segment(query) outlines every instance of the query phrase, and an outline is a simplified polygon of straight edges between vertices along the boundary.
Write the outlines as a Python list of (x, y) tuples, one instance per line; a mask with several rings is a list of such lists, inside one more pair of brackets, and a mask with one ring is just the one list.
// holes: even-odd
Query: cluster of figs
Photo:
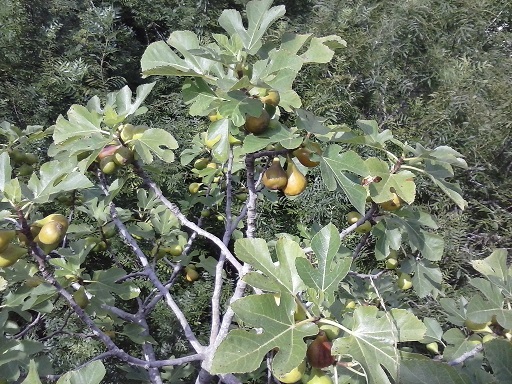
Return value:
[[(64, 237), (67, 231), (69, 224), (67, 219), (64, 215), (54, 213), (49, 215), (42, 219), (36, 221), (30, 225), (30, 232), (35, 243), (47, 254), (57, 248)], [(0, 231), (0, 268), (6, 268), (11, 266), (17, 262), (21, 257), (27, 255), (29, 243), (27, 236), (21, 231), (5, 229)]]
[[(263, 174), (262, 178), (262, 182), (269, 190), (281, 190), (287, 196), (296, 196), (303, 192), (307, 185), (307, 179), (297, 167), (291, 158), (288, 155), (286, 163), (286, 170), (282, 167), (280, 157), (274, 157), (272, 163)], [(311, 159), (312, 153), (321, 154), (321, 147), (316, 143), (308, 141), (307, 145), (302, 146), (294, 151), (293, 154), (301, 164), (309, 168), (318, 166), (319, 162)]]
[(123, 167), (132, 162), (134, 158), (133, 143), (142, 136), (144, 132), (148, 129), (146, 126), (135, 126), (131, 124), (124, 124), (118, 127), (118, 138), (103, 148), (97, 157), (101, 171), (105, 174), (113, 174), (119, 167)]
[(30, 176), (34, 171), (34, 164), (38, 163), (39, 159), (37, 155), (33, 153), (25, 153), (17, 149), (13, 149), (8, 152), (10, 159), (14, 165), (16, 171), (19, 176)]

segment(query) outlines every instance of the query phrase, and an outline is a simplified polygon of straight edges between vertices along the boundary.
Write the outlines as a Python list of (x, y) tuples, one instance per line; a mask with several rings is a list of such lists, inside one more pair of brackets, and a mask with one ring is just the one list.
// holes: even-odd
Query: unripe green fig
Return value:
[(3, 252), (8, 246), (16, 236), (16, 231), (14, 230), (0, 230), (0, 252)]
[(29, 165), (33, 165), (37, 163), (38, 163), (39, 159), (38, 156), (32, 153), (25, 153), (24, 155), (23, 162)]
[(54, 244), (60, 242), (63, 238), (65, 234), (67, 229), (60, 223), (56, 221), (52, 221), (45, 224), (41, 229), (38, 235), (38, 238), (41, 243), (49, 245), (50, 244)]
[(353, 211), (351, 211), (346, 215), (347, 221), (350, 225), (355, 224), (362, 216), (359, 212)]
[(125, 143), (127, 143), (133, 140), (138, 140), (147, 129), (146, 127), (142, 126), (135, 126), (131, 124), (125, 124), (119, 127), (120, 135), (121, 140)]
[(297, 196), (305, 190), (307, 186), (307, 181), (305, 177), (299, 170), (295, 165), (291, 159), (288, 159), (286, 172), (287, 176), (287, 182), (286, 186), (283, 191), (286, 196)]
[(275, 157), (271, 165), (264, 173), (262, 178), (262, 182), (267, 188), (273, 190), (285, 188), (288, 181), (288, 177), (287, 174), (281, 165), (278, 157)]
[(338, 337), (338, 336), (340, 332), (340, 328), (330, 324), (321, 324), (319, 328), (320, 330), (324, 331), (328, 339), (332, 341), (333, 340)]
[(247, 132), (255, 134), (260, 134), (267, 130), (270, 120), (270, 116), (266, 110), (262, 109), (261, 115), (257, 117), (249, 115), (246, 116), (245, 129)]
[(348, 310), (352, 310), (356, 308), (357, 306), (356, 302), (353, 300), (348, 301), (345, 305), (345, 309)]
[(189, 185), (189, 191), (191, 194), (195, 194), (199, 191), (200, 187), (203, 184), (195, 182)]
[(185, 275), (186, 281), (193, 282), (199, 279), (199, 273), (196, 271), (194, 266), (190, 265), (186, 267), (185, 268), (186, 277)]
[(0, 268), (6, 268), (14, 264), (23, 256), (27, 254), (27, 249), (11, 243), (9, 243), (5, 249), (0, 253)]
[(430, 352), (436, 355), (440, 354), (439, 353), (439, 349), (438, 344), (437, 342), (433, 342), (426, 344), (426, 349)]
[(412, 279), (410, 275), (405, 273), (401, 273), (399, 276), (397, 283), (398, 287), (403, 290), (407, 290), (411, 288), (413, 286), (412, 281)]
[(393, 211), (397, 210), (401, 207), (402, 203), (402, 201), (399, 196), (395, 193), (393, 193), (393, 198), (385, 202), (379, 204), (380, 207), (384, 210), (389, 211)]
[(208, 116), (208, 117), (211, 122), (215, 122), (224, 118), (218, 111), (212, 111)]
[(476, 323), (468, 319), (466, 319), (464, 323), (464, 326), (474, 332), (481, 333), (493, 333), (492, 329), (488, 326), (491, 325), (491, 322), (481, 323)]
[(283, 375), (279, 376), (278, 376), (274, 374), (274, 377), (282, 383), (288, 384), (293, 383), (295, 383), (301, 379), (304, 374), (306, 367), (306, 362), (304, 359), (299, 365), (289, 372)]
[(370, 231), (372, 227), (371, 223), (367, 220), (366, 221), (355, 229), (355, 232), (360, 233), (365, 233), (370, 232)]
[(203, 209), (200, 214), (201, 217), (205, 218), (210, 216), (211, 215), (211, 211), (208, 209)]
[(209, 159), (207, 158), (199, 158), (201, 159), (197, 159), (194, 163), (194, 168), (198, 170), (202, 170), (206, 168), (206, 167), (209, 163)]
[(327, 367), (331, 365), (335, 362), (335, 358), (331, 355), (331, 351), (332, 345), (323, 331), (320, 331), (314, 341), (308, 346), (306, 355), (309, 363), (313, 368), (323, 368)]
[(260, 97), (260, 101), (264, 103), (275, 107), (279, 105), (280, 99), (280, 95), (278, 91), (274, 90), (269, 90), (266, 96)]
[(87, 307), (90, 301), (83, 286), (79, 286), (81, 287), (73, 293), (73, 298), (78, 306), (83, 309)]
[(386, 258), (385, 265), (386, 269), (391, 269), (389, 270), (395, 269), (397, 268), (399, 263), (397, 259), (395, 258), (388, 258), (387, 260)]
[(183, 252), (183, 248), (180, 244), (176, 243), (172, 243), (172, 244), (165, 248), (166, 252), (172, 256), (180, 256), (182, 253)]
[(487, 334), (482, 337), (482, 343), (486, 343), (493, 340), (497, 338), (498, 337), (494, 334)]
[(23, 163), (25, 158), (24, 153), (17, 149), (15, 149), (8, 152), (10, 158), (14, 163), (19, 164)]
[(306, 382), (306, 384), (333, 384), (331, 377), (327, 375), (320, 369), (313, 368), (310, 373)]
[(69, 224), (68, 220), (64, 215), (55, 213), (49, 215), (42, 219), (36, 221), (32, 224), (31, 229), (32, 231), (32, 226), (41, 227), (41, 228), (46, 224), (53, 221), (60, 223), (65, 229), (65, 231), (67, 231)]
[(120, 166), (124, 166), (127, 164), (131, 163), (133, 160), (133, 153), (129, 148), (122, 146), (115, 151), (115, 152), (113, 156), (113, 159), (116, 164)]
[(22, 164), (18, 169), (17, 171), (19, 176), (29, 176), (33, 174), (34, 170), (34, 168), (30, 165), (26, 164)]
[(104, 174), (112, 174), (116, 171), (117, 167), (117, 165), (115, 161), (114, 160), (114, 156), (112, 155), (106, 157), (102, 159), (101, 160), (99, 165), (101, 170)]

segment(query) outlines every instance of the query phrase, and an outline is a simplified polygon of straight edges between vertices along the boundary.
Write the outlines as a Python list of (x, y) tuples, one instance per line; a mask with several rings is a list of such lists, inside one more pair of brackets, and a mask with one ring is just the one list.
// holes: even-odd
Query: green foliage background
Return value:
[[(389, 0), (301, 0), (274, 2), (287, 5), (286, 18), (275, 24), (268, 37), (275, 38), (286, 30), (320, 35), (339, 34), (349, 45), (327, 66), (311, 66), (301, 74), (295, 87), (309, 110), (329, 119), (329, 123), (353, 125), (358, 118), (376, 119), (383, 128), (390, 128), (398, 138), (422, 142), (427, 146), (448, 145), (465, 155), (470, 169), (457, 173), (470, 208), (462, 212), (438, 193), (419, 183), (417, 201), (438, 217), (447, 245), (442, 265), (448, 296), (452, 291), (466, 292), (466, 278), (475, 274), (468, 262), (488, 255), (493, 248), (512, 248), (512, 105), (512, 3), (499, 0), (437, 0), (396, 2)], [(104, 95), (127, 84), (134, 88), (141, 83), (139, 60), (146, 46), (153, 41), (164, 39), (174, 30), (191, 29), (205, 40), (217, 29), (216, 20), (224, 8), (243, 9), (247, 1), (211, 1), (121, 0), (112, 2), (67, 0), (9, 0), (0, 9), (0, 120), (7, 120), (21, 127), (37, 124), (49, 126), (74, 103), (83, 103), (94, 94)], [(327, 193), (314, 171), (309, 174), (310, 189), (294, 201), (284, 200), (263, 203), (258, 236), (269, 238), (284, 230), (299, 235), (316, 223), (324, 225), (328, 220), (344, 225), (344, 214), (352, 208), (343, 195)], [(206, 122), (189, 116), (181, 98), (181, 81), (167, 79), (158, 83), (147, 101), (149, 111), (140, 122), (172, 132), (183, 150)], [(207, 294), (213, 283), (206, 277), (191, 290), (186, 285), (175, 293), (197, 328), (208, 322)], [(52, 358), (64, 372), (97, 353), (98, 344), (60, 338), (55, 346)], [(164, 168), (158, 165), (151, 169), (154, 178), (173, 199), (179, 200), (188, 187), (182, 176), (183, 168), (178, 162)], [(161, 334), (155, 336), (167, 340), (169, 356), (186, 353), (186, 345), (166, 310), (156, 309), (152, 319)], [(435, 303), (417, 301), (418, 309), (425, 316), (437, 317)], [(61, 321), (58, 311), (45, 322), (49, 331), (58, 329)], [(289, 228), (290, 221), (303, 223), (304, 228)], [(208, 222), (213, 229), (221, 223)], [(117, 245), (114, 251), (122, 251), (122, 245)], [(362, 257), (361, 264), (370, 259)]]

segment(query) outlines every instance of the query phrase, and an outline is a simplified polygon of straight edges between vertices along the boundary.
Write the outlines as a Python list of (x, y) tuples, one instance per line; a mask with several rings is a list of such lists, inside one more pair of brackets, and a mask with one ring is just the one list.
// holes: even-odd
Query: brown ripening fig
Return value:
[(295, 196), (300, 194), (306, 189), (307, 185), (307, 181), (305, 177), (299, 170), (296, 166), (291, 159), (288, 159), (287, 165), (287, 169), (286, 171), (288, 178), (286, 186), (283, 190), (284, 194), (288, 196)]
[(278, 157), (275, 157), (271, 165), (264, 173), (262, 179), (263, 184), (269, 189), (273, 190), (280, 189), (284, 188), (288, 181), (287, 173), (284, 170), (281, 165)]
[(308, 347), (306, 356), (309, 363), (313, 368), (324, 368), (334, 364), (335, 360), (334, 356), (331, 355), (332, 344), (329, 340), (324, 332), (320, 331), (316, 338)]
[(120, 145), (107, 145), (101, 150), (97, 157), (100, 160), (104, 159), (105, 157), (114, 155), (114, 153), (122, 146)]
[(320, 155), (322, 152), (321, 148), (319, 144), (313, 142), (309, 142), (307, 147), (300, 147), (293, 152), (293, 153), (297, 158), (301, 164), (309, 168), (316, 167), (321, 163), (319, 161), (315, 161), (311, 160), (310, 156), (314, 153)]
[(245, 129), (246, 131), (254, 134), (258, 134), (262, 133), (267, 130), (270, 122), (270, 116), (266, 110), (262, 108), (262, 111), (259, 117), (248, 115), (246, 116)]

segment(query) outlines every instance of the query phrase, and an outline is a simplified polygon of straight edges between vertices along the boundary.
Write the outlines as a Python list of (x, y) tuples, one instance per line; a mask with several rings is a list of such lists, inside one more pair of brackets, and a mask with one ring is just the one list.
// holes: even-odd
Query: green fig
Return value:
[(114, 156), (112, 155), (106, 157), (102, 159), (101, 160), (99, 165), (101, 170), (104, 174), (112, 174), (116, 171), (117, 167), (117, 165), (115, 161), (114, 160)]
[(306, 384), (333, 384), (333, 380), (320, 369), (313, 368), (310, 373), (306, 382)]
[(198, 170), (202, 170), (206, 168), (206, 167), (209, 163), (210, 162), (208, 158), (199, 158), (201, 159), (197, 159), (194, 163), (194, 168)]
[(3, 252), (8, 246), (16, 236), (16, 231), (14, 230), (0, 230), (0, 252)]
[(264, 103), (275, 107), (279, 105), (280, 99), (280, 95), (278, 91), (274, 90), (269, 90), (266, 96), (260, 97), (260, 101)]
[(313, 153), (320, 155), (322, 153), (320, 145), (314, 142), (308, 142), (306, 147), (300, 147), (293, 152), (293, 153), (297, 158), (301, 164), (305, 166), (310, 168), (318, 166), (321, 163), (318, 161), (314, 161), (310, 158)]
[(89, 304), (89, 299), (86, 292), (84, 287), (80, 286), (78, 290), (73, 293), (73, 298), (78, 306), (83, 309)]
[(131, 163), (133, 160), (133, 153), (129, 148), (122, 146), (115, 151), (115, 152), (113, 156), (113, 159), (116, 164), (120, 166), (124, 166), (127, 164)]
[(60, 223), (65, 229), (65, 231), (67, 231), (69, 224), (68, 220), (67, 219), (64, 215), (55, 213), (49, 215), (42, 219), (36, 221), (32, 224), (31, 229), (32, 231), (32, 226), (39, 227), (43, 228), (42, 227), (46, 224), (53, 221)]
[(267, 188), (273, 190), (285, 188), (288, 181), (287, 173), (285, 172), (280, 163), (280, 159), (277, 157), (275, 157), (271, 165), (264, 173), (262, 178), (262, 182)]
[(24, 156), (23, 161), (24, 163), (29, 165), (33, 165), (39, 162), (39, 160), (38, 156), (32, 153), (25, 153)]
[(299, 365), (289, 372), (282, 375), (278, 376), (274, 374), (274, 377), (282, 383), (288, 384), (295, 383), (301, 379), (306, 369), (306, 362), (304, 359)]
[(34, 170), (33, 165), (23, 164), (18, 168), (18, 176), (29, 176), (33, 174)]
[(42, 243), (48, 245), (58, 243), (64, 238), (67, 228), (60, 223), (56, 221), (52, 221), (45, 224), (41, 229), (38, 235), (38, 240)]
[(27, 249), (11, 243), (0, 253), (0, 268), (5, 268), (11, 266), (23, 256), (27, 254)]

